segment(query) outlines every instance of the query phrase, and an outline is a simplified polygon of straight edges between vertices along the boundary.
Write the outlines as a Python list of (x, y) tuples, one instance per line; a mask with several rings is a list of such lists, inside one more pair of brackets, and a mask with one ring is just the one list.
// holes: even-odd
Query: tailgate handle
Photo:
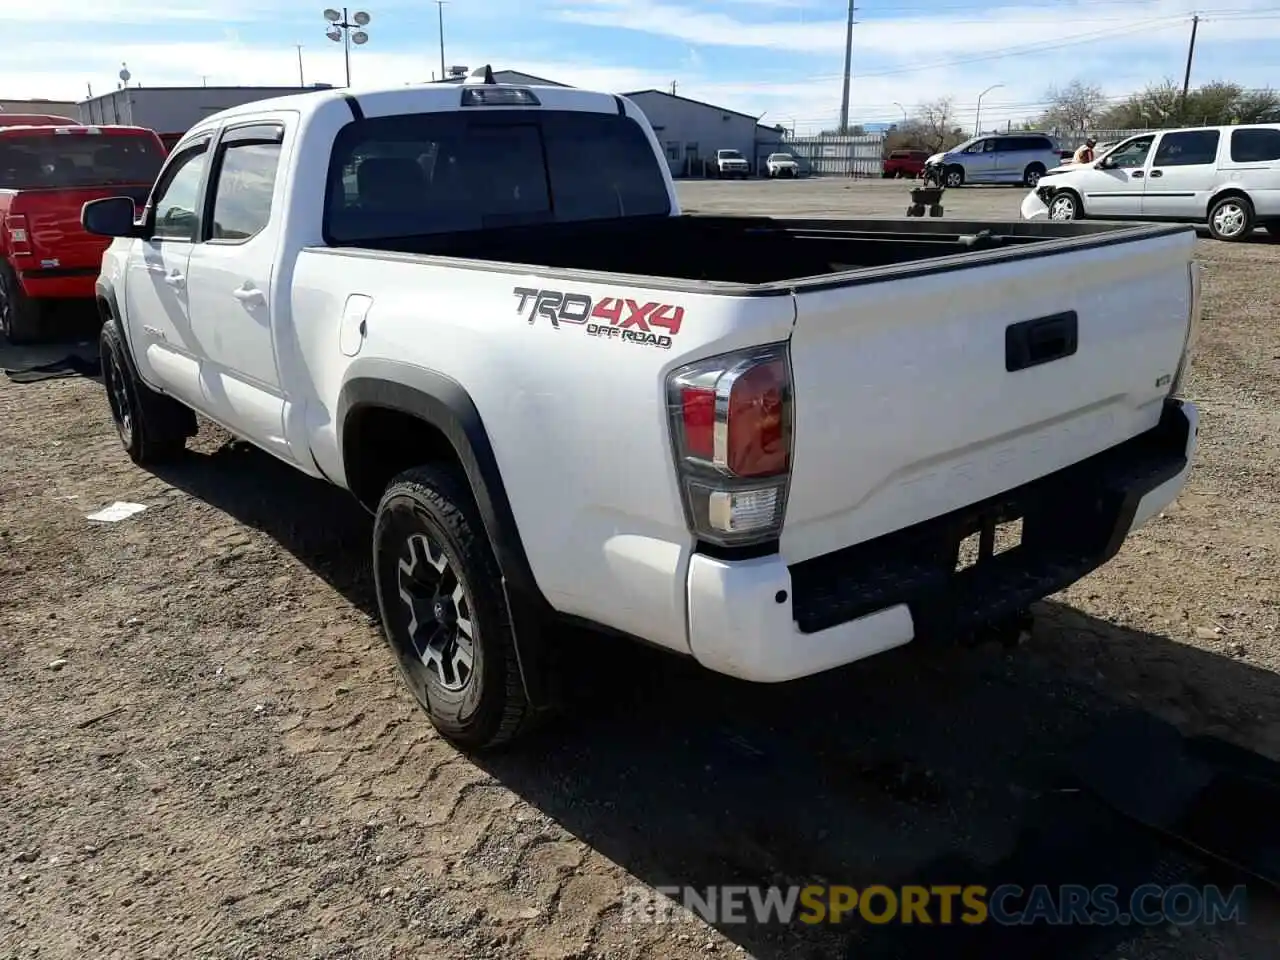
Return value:
[(1012, 324), (1006, 328), (1006, 370), (1012, 372), (1047, 363), (1076, 354), (1078, 344), (1078, 319), (1075, 310)]

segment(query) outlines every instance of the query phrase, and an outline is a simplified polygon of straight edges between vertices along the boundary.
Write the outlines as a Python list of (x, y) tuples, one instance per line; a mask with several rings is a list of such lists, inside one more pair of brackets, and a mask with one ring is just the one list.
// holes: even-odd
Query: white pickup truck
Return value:
[(552, 639), (564, 621), (641, 639), (747, 681), (777, 682), (825, 671), (931, 634), (948, 634), (1010, 616), (1108, 561), (1131, 530), (1175, 498), (1186, 477), (1196, 438), (1197, 410), (1177, 397), (1197, 327), (1199, 287), (1191, 227), (1085, 223), (792, 220), (681, 215), (661, 148), (640, 110), (625, 98), (580, 89), (497, 85), (485, 71), (463, 84), (313, 92), (236, 107), (200, 122), (175, 146), (138, 220), (130, 198), (94, 200), (81, 213), (86, 229), (113, 238), (98, 283), (105, 392), (124, 448), (139, 464), (179, 454), (201, 414), (305, 473), (347, 488), (372, 514), (376, 588), (385, 631), (407, 683), (442, 733), (470, 749), (509, 741), (552, 702)]

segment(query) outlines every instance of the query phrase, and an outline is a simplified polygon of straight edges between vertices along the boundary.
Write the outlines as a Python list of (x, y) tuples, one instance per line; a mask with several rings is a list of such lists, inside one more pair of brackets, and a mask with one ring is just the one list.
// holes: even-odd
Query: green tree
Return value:
[(1270, 89), (1246, 90), (1238, 84), (1229, 82), (1213, 82), (1189, 91), (1184, 102), (1180, 84), (1168, 79), (1131, 96), (1099, 117), (1097, 125), (1104, 128), (1120, 129), (1264, 122), (1270, 119), (1280, 119), (1280, 94)]

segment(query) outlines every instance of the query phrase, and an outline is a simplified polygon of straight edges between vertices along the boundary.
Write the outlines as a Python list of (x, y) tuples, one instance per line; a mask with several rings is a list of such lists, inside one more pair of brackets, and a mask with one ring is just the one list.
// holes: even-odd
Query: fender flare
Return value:
[(95, 282), (95, 296), (97, 300), (105, 302), (108, 308), (104, 323), (110, 323), (115, 326), (122, 342), (125, 346), (125, 360), (131, 376), (138, 382), (142, 383), (136, 364), (127, 328), (120, 311), (118, 298), (113, 284), (100, 276)]
[(350, 487), (345, 459), (346, 425), (352, 414), (363, 408), (390, 409), (413, 417), (439, 430), (455, 450), (496, 558), (506, 598), (511, 611), (517, 657), (527, 698), (536, 709), (549, 705), (546, 664), (545, 629), (555, 614), (537, 583), (527, 556), (489, 437), (472, 398), (460, 383), (438, 372), (398, 361), (368, 358), (353, 361), (339, 396), (335, 414), (345, 479)]

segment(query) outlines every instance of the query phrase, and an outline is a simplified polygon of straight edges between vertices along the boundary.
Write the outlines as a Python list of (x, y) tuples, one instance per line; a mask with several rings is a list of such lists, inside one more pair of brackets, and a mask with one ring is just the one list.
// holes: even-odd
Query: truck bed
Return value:
[(963, 268), (978, 261), (1005, 261), (1039, 253), (1051, 241), (1055, 252), (1093, 248), (1185, 231), (1190, 227), (1173, 225), (1024, 221), (997, 222), (908, 219), (853, 220), (681, 215), (677, 217), (629, 218), (591, 223), (534, 225), (471, 232), (393, 238), (346, 249), (444, 257), (481, 266), (485, 263), (600, 272), (646, 278), (647, 285), (688, 286), (690, 282), (752, 287), (761, 293), (820, 288), (824, 286), (903, 275), (902, 266), (915, 265), (911, 273)]

